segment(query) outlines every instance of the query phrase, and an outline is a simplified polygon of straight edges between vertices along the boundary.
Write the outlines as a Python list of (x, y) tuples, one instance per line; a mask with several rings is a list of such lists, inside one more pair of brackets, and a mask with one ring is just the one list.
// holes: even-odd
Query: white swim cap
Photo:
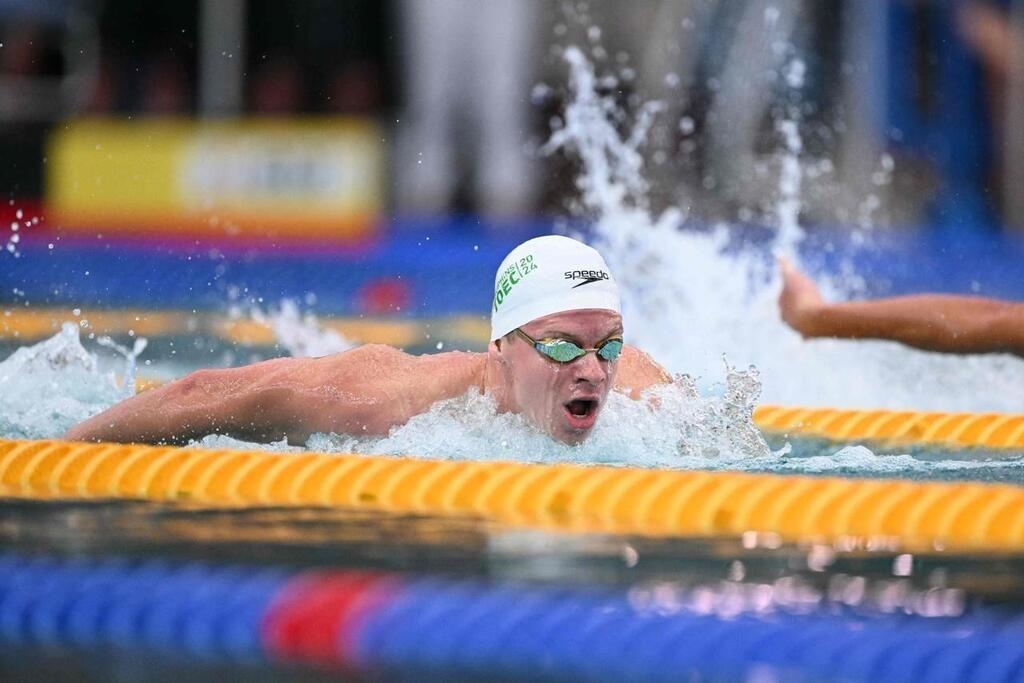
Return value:
[(620, 299), (617, 286), (604, 259), (595, 249), (571, 238), (553, 235), (535, 238), (520, 244), (507, 255), (499, 267), (495, 279), (495, 291), (492, 308), (492, 325), (491, 340), (497, 340), (517, 328), (543, 316), (568, 311), (584, 309), (604, 309), (620, 312)]

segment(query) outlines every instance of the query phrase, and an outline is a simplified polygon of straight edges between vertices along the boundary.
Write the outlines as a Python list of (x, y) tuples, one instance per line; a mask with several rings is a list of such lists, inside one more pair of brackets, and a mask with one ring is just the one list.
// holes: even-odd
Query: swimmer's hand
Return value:
[(808, 276), (797, 269), (786, 259), (780, 258), (778, 262), (783, 280), (783, 287), (779, 297), (779, 309), (782, 320), (805, 338), (816, 336), (814, 322), (821, 311), (827, 306), (817, 286)]

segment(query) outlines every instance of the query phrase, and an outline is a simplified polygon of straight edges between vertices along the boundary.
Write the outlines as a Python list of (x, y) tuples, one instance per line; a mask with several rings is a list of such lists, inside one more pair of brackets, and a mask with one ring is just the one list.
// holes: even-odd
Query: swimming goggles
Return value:
[(608, 339), (602, 342), (595, 348), (586, 349), (573, 342), (563, 339), (553, 339), (541, 341), (535, 340), (517, 327), (514, 332), (530, 343), (540, 353), (561, 364), (569, 363), (592, 352), (605, 361), (611, 362), (618, 359), (622, 351), (624, 343), (622, 339), (617, 337)]

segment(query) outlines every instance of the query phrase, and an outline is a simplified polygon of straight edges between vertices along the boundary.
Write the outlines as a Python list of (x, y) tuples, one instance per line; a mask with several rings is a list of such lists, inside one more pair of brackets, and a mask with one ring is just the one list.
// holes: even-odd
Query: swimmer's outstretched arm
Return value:
[(146, 391), (122, 402), (70, 429), (64, 436), (68, 440), (180, 444), (215, 433), (259, 441), (279, 440), (291, 436), (302, 424), (294, 415), (290, 415), (288, 394), (298, 390), (297, 386), (281, 380), (282, 360), (286, 364), (303, 363), (292, 359), (282, 359), (240, 368), (201, 370), (163, 386)]
[(252, 441), (278, 441), (285, 438), (293, 445), (303, 445), (311, 434), (321, 432), (379, 436), (429, 408), (435, 401), (460, 395), (479, 383), (479, 354), (450, 353), (416, 357), (387, 346), (367, 345), (346, 352), (316, 359), (282, 358), (233, 369), (199, 371), (165, 386), (145, 391), (70, 429), (63, 437), (72, 440), (182, 444), (215, 433)]
[(1024, 304), (978, 297), (926, 294), (865, 301), (837, 303), (825, 302), (814, 282), (787, 262), (780, 261), (784, 284), (779, 300), (780, 312), (784, 321), (806, 338), (820, 337), (891, 340), (925, 350), (953, 353), (983, 353), (1006, 352), (1024, 357)]

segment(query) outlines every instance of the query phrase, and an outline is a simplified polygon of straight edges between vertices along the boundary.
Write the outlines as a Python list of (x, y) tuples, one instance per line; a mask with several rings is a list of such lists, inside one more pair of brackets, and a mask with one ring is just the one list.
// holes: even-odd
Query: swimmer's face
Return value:
[[(572, 444), (580, 443), (589, 435), (604, 405), (615, 377), (617, 362), (609, 362), (592, 353), (565, 364), (558, 363), (541, 354), (527, 341), (514, 333), (505, 337), (497, 347), (503, 363), (509, 410), (521, 413), (556, 440)], [(621, 337), (623, 331), (621, 315), (609, 310), (587, 309), (549, 315), (522, 326), (522, 331), (537, 341), (558, 338), (573, 342), (583, 348), (594, 348), (610, 337)]]

